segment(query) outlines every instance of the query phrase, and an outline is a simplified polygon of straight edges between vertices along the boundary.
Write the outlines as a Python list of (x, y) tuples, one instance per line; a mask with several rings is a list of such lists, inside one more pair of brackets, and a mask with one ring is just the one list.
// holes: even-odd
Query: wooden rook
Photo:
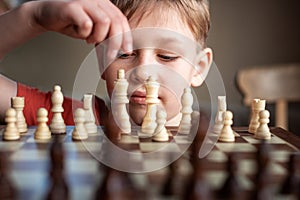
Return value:
[(18, 129), (21, 135), (27, 132), (27, 126), (26, 121), (24, 116), (23, 111), (25, 104), (25, 102), (24, 97), (13, 97), (12, 96), (11, 101), (12, 109), (13, 107), (16, 111), (17, 120), (16, 124)]

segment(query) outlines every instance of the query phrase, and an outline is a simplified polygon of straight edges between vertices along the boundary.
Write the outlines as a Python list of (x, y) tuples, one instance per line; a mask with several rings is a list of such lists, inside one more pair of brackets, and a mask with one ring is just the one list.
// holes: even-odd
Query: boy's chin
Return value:
[(129, 114), (132, 121), (137, 125), (141, 125), (143, 122), (144, 116), (145, 118), (146, 110), (141, 110), (143, 109), (138, 110), (134, 109), (135, 110), (130, 110), (130, 113)]

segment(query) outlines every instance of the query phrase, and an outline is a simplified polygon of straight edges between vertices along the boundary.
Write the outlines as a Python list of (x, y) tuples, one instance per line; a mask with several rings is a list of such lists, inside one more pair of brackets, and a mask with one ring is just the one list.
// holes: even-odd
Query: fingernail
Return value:
[(118, 50), (112, 50), (109, 56), (111, 59), (115, 59), (118, 53)]
[(126, 51), (128, 52), (132, 52), (133, 50), (132, 44), (127, 44), (126, 47)]

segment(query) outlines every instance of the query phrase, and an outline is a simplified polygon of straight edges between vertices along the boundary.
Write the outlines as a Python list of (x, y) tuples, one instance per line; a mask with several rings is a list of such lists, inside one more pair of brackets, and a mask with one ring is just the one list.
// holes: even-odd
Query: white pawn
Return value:
[(16, 123), (17, 120), (16, 115), (16, 110), (13, 108), (9, 108), (6, 112), (5, 119), (6, 124), (7, 122), (6, 128), (3, 135), (3, 139), (6, 140), (18, 140), (20, 138), (20, 134), (17, 128)]
[(219, 134), (221, 131), (223, 127), (223, 114), (227, 109), (226, 100), (226, 96), (218, 96), (218, 110), (216, 114), (215, 121), (215, 123), (213, 127), (213, 132)]
[(255, 134), (255, 138), (260, 139), (271, 139), (271, 134), (270, 130), (268, 126), (268, 124), (270, 121), (269, 119), (270, 115), (269, 111), (265, 110), (259, 112), (259, 122), (260, 124)]
[(38, 124), (34, 135), (35, 139), (43, 140), (47, 140), (51, 138), (51, 133), (49, 128), (47, 124), (48, 120), (48, 111), (44, 108), (39, 108), (37, 112), (37, 120)]
[(235, 140), (235, 136), (234, 132), (231, 127), (231, 126), (233, 123), (233, 115), (231, 111), (226, 111), (223, 116), (224, 122), (223, 128), (222, 129), (220, 133), (219, 140), (225, 142), (234, 142)]
[(11, 102), (12, 108), (14, 108), (16, 110), (17, 120), (16, 124), (18, 129), (21, 134), (27, 132), (27, 126), (26, 121), (24, 116), (23, 111), (25, 104), (24, 97), (13, 97), (11, 98)]
[(85, 126), (88, 134), (97, 133), (97, 127), (95, 123), (95, 119), (92, 107), (92, 94), (85, 94), (84, 97), (83, 102), (83, 106), (85, 113)]
[(192, 107), (193, 103), (193, 95), (191, 94), (191, 90), (190, 88), (186, 88), (185, 87), (184, 92), (181, 98), (182, 109), (181, 110), (182, 116), (179, 127), (178, 133), (183, 134), (188, 134), (190, 133), (191, 125), (191, 115), (193, 111)]
[(63, 106), (62, 108), (64, 98), (62, 92), (61, 93), (61, 88), (59, 85), (55, 85), (54, 87), (54, 91), (51, 98), (52, 103), (52, 107), (51, 111), (53, 112), (53, 117), (51, 121), (50, 127), (51, 133), (56, 134), (61, 134), (66, 133), (66, 126), (64, 122), (64, 120), (62, 116), (62, 112), (64, 111)]
[(159, 110), (161, 111), (157, 111), (156, 118), (157, 127), (156, 128), (154, 132), (153, 141), (162, 142), (170, 141), (169, 140), (169, 135), (166, 128), (165, 129), (166, 119), (167, 115), (165, 111)]
[(81, 108), (77, 108), (75, 112), (74, 120), (75, 124), (74, 130), (73, 130), (72, 134), (72, 138), (75, 140), (83, 140), (88, 138), (88, 134), (87, 132), (84, 124), (85, 120), (85, 111)]
[(200, 112), (198, 111), (193, 111), (191, 115), (191, 125), (190, 134), (188, 135), (188, 139), (189, 141), (193, 141), (193, 140), (197, 133), (199, 124), (200, 116)]

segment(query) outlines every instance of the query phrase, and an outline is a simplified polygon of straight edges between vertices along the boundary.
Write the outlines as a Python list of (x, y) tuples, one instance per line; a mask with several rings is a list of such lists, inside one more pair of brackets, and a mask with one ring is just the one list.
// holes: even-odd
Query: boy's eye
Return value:
[(131, 54), (119, 52), (117, 56), (117, 58), (125, 59), (135, 55), (136, 54), (132, 53)]
[(159, 54), (158, 57), (165, 61), (172, 61), (177, 59), (178, 57), (179, 56), (175, 56), (165, 55)]

